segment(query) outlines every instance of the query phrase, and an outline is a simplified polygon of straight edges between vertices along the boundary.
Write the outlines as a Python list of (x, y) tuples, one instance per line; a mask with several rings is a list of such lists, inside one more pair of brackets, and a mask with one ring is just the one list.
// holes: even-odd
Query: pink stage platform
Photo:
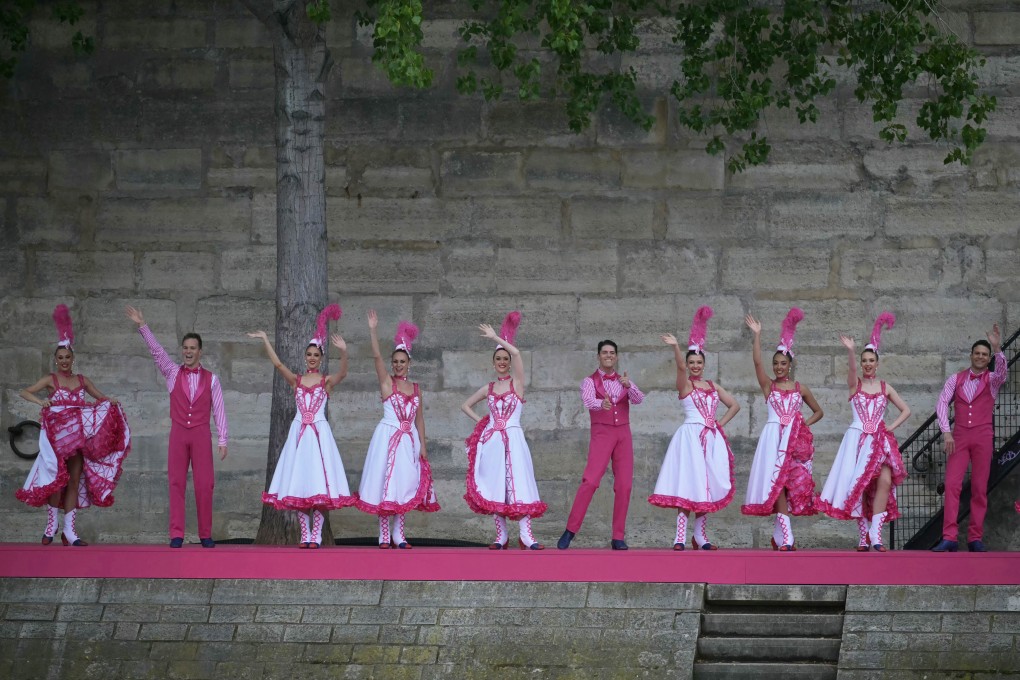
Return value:
[(97, 545), (80, 548), (23, 544), (0, 544), (0, 577), (175, 578), (480, 581), (621, 582), (698, 582), (724, 584), (803, 584), (932, 585), (1010, 585), (1020, 583), (1020, 553), (939, 554), (917, 551), (898, 551), (881, 554), (823, 550), (804, 550), (791, 553), (751, 550), (722, 550), (711, 552), (638, 549), (618, 553), (605, 549), (546, 550), (541, 552), (419, 547), (408, 551), (355, 547), (339, 547), (312, 551), (280, 546), (220, 545), (211, 550), (190, 544), (181, 549), (152, 545)]

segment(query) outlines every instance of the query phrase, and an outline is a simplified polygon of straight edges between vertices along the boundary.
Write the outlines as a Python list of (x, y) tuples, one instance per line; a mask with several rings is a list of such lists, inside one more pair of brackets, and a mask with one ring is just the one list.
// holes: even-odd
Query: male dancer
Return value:
[[(947, 458), (942, 540), (931, 550), (938, 552), (957, 552), (959, 499), (968, 462), (971, 466), (971, 514), (968, 531), (968, 549), (972, 552), (987, 552), (982, 540), (984, 519), (987, 507), (987, 490), (994, 440), (992, 416), (996, 397), (1007, 376), (1007, 362), (1001, 347), (1001, 335), (999, 327), (996, 323), (987, 335), (988, 340), (978, 340), (973, 344), (970, 356), (971, 367), (947, 378), (939, 398), (936, 409)], [(955, 402), (955, 419), (952, 432), (949, 425), (948, 412), (950, 402)], [(994, 368), (988, 369), (994, 354)]]
[(171, 548), (182, 548), (185, 532), (185, 498), (189, 464), (192, 470), (198, 521), (198, 534), (203, 548), (212, 548), (216, 545), (211, 537), (214, 478), (210, 424), (210, 410), (214, 417), (218, 434), (218, 447), (221, 461), (227, 456), (228, 427), (220, 382), (216, 375), (201, 366), (202, 340), (198, 333), (188, 333), (183, 337), (181, 349), (184, 364), (177, 364), (168, 355), (145, 322), (140, 310), (127, 305), (126, 314), (136, 324), (157, 366), (165, 378), (170, 400), (171, 427), (168, 450), (167, 471), (169, 487), (169, 531)]
[(588, 460), (568, 518), (566, 529), (556, 545), (560, 549), (567, 549), (580, 528), (589, 505), (611, 460), (614, 478), (614, 500), (611, 547), (615, 550), (628, 550), (625, 538), (626, 517), (632, 488), (633, 466), (633, 447), (629, 421), (629, 405), (643, 402), (644, 394), (629, 379), (626, 372), (621, 376), (616, 373), (618, 358), (616, 342), (604, 340), (598, 344), (599, 369), (581, 382), (581, 400), (589, 412), (591, 425)]

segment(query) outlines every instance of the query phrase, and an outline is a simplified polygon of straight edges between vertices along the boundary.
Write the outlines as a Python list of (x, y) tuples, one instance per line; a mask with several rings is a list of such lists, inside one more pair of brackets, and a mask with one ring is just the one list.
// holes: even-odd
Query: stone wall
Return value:
[[(869, 112), (843, 83), (816, 126), (802, 126), (786, 112), (771, 113), (764, 126), (774, 147), (772, 163), (734, 177), (678, 126), (662, 85), (676, 72), (677, 55), (657, 25), (645, 27), (642, 53), (632, 60), (656, 123), (647, 134), (607, 111), (580, 136), (569, 133), (559, 104), (487, 103), (452, 92), (457, 17), (441, 2), (424, 28), (438, 87), (423, 94), (392, 88), (370, 61), (370, 39), (344, 8), (328, 28), (335, 64), (328, 87), (327, 176), (331, 294), (346, 310), (340, 329), (352, 346), (352, 373), (335, 398), (330, 416), (353, 487), (379, 410), (364, 320), (367, 308), (379, 309), (384, 334), (407, 316), (423, 327), (412, 375), (423, 384), (431, 455), (444, 512), (409, 520), (409, 534), (490, 540), (491, 520), (472, 516), (461, 499), (469, 423), (457, 406), (489, 377), (490, 349), (473, 330), (516, 307), (525, 315), (520, 334), (529, 380), (525, 424), (548, 513), (535, 527), (547, 543), (559, 535), (586, 456), (587, 424), (576, 386), (594, 367), (595, 342), (609, 336), (622, 343), (622, 366), (649, 395), (634, 412), (636, 464), (629, 536), (636, 546), (671, 543), (673, 517), (646, 504), (668, 439), (678, 424), (673, 361), (657, 337), (667, 330), (684, 336), (696, 306), (712, 304), (707, 373), (735, 394), (743, 409), (727, 430), (737, 458), (737, 501), (713, 521), (714, 540), (729, 547), (767, 545), (768, 522), (743, 519), (737, 509), (765, 410), (753, 377), (744, 313), (763, 319), (765, 343), (774, 343), (782, 315), (794, 304), (807, 312), (798, 334), (798, 377), (812, 388), (827, 414), (817, 427), (816, 479), (822, 480), (848, 420), (841, 332), (864, 337), (878, 311), (892, 308), (900, 321), (886, 337), (882, 371), (916, 412), (903, 435), (931, 412), (941, 380), (963, 364), (969, 344), (997, 319), (1008, 333), (1020, 325), (1020, 297), (1016, 283), (1020, 170), (1020, 43), (1014, 2), (947, 2), (949, 25), (989, 57), (982, 78), (1000, 100), (987, 141), (969, 168), (941, 164), (946, 149), (917, 140), (894, 148), (877, 141)], [(33, 44), (14, 78), (0, 90), (0, 288), (0, 426), (37, 415), (16, 393), (51, 369), (53, 305), (67, 302), (78, 325), (77, 364), (100, 388), (126, 403), (135, 443), (113, 509), (83, 514), (80, 527), (88, 539), (162, 541), (166, 527), (165, 453), (167, 398), (141, 342), (120, 310), (136, 304), (169, 348), (190, 329), (205, 335), (207, 364), (222, 376), (231, 423), (231, 455), (218, 469), (215, 537), (254, 536), (263, 488), (271, 366), (244, 331), (273, 325), (275, 215), (272, 50), (261, 26), (236, 2), (160, 1), (84, 4), (99, 49), (90, 59), (73, 59), (66, 48), (69, 32), (41, 16), (33, 24)], [(0, 456), (0, 540), (36, 540), (42, 521), (12, 498), (30, 466), (7, 452)], [(856, 539), (852, 528), (826, 519), (797, 522), (799, 543), (838, 547)], [(992, 498), (995, 548), (1018, 547), (1010, 505), (1018, 484)], [(579, 545), (603, 545), (609, 539), (609, 478), (595, 499)], [(372, 535), (372, 519), (350, 510), (333, 518), (340, 535)]]
[(987, 677), (1015, 677), (1020, 670), (1020, 597), (1015, 586), (989, 587), (960, 586), (952, 587), (915, 586), (907, 587), (875, 586), (850, 586), (848, 591), (839, 664), (841, 680), (905, 680), (940, 677), (980, 678)]
[(61, 583), (43, 579), (2, 579), (0, 587), (0, 676), (21, 680), (107, 677), (203, 679), (226, 678), (383, 678), (425, 680), (444, 678), (530, 678), (537, 669), (546, 678), (690, 678), (704, 592), (703, 584), (674, 584), (290, 581), (77, 579)]

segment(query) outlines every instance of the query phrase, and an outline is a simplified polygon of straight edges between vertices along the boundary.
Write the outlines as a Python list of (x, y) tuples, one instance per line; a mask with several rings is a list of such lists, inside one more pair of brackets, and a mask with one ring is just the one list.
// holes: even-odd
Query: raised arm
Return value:
[(98, 390), (89, 378), (82, 376), (86, 393), (88, 394), (98, 401), (108, 401), (113, 404), (119, 403), (117, 399), (108, 397)]
[(163, 347), (155, 337), (151, 330), (147, 325), (140, 310), (129, 305), (125, 309), (127, 318), (138, 325), (138, 331), (144, 340), (157, 367), (168, 382), (168, 390), (179, 369), (178, 363), (171, 359)]
[(461, 410), (469, 417), (473, 419), (476, 423), (482, 419), (473, 409), (474, 405), (486, 398), (488, 391), (488, 384), (479, 389), (461, 405)]
[(1001, 348), (1001, 333), (998, 323), (993, 325), (992, 331), (986, 334), (990, 345), (992, 357), (995, 362), (995, 366), (989, 377), (989, 382), (990, 386), (993, 390), (993, 397), (997, 396), (998, 390), (1006, 381), (1008, 375), (1006, 358)]
[(349, 367), (349, 361), (346, 342), (339, 333), (334, 333), (330, 338), (332, 345), (339, 350), (340, 358), (340, 365), (337, 371), (326, 378), (326, 389), (331, 390), (347, 376)]
[(285, 379), (290, 386), (295, 386), (297, 381), (297, 376), (282, 363), (269, 340), (265, 331), (261, 330), (247, 333), (247, 337), (262, 339), (264, 347), (271, 362), (276, 369)]
[(525, 376), (523, 362), (519, 349), (504, 339), (499, 337), (491, 325), (485, 324), (480, 324), (479, 327), (482, 337), (490, 339), (503, 347), (511, 356), (511, 360), (510, 371), (515, 384), (515, 390), (519, 397), (523, 400), (526, 387), (525, 382)]
[(745, 315), (745, 322), (752, 332), (753, 336), (752, 356), (756, 374), (762, 393), (767, 398), (771, 390), (771, 381), (764, 369), (760, 344), (761, 324), (752, 315)]
[(841, 344), (848, 350), (848, 363), (847, 384), (851, 397), (856, 392), (857, 384), (856, 347), (854, 339), (844, 335), (840, 335)]
[(801, 395), (804, 402), (812, 410), (812, 414), (809, 418), (805, 420), (805, 425), (809, 427), (820, 420), (824, 417), (824, 413), (811, 391), (808, 387), (801, 385)]
[(382, 399), (386, 399), (392, 391), (392, 381), (380, 351), (377, 330), (378, 322), (378, 318), (375, 310), (369, 310), (367, 315), (370, 334), (371, 347), (373, 355), (375, 369), (377, 374)]
[(674, 335), (668, 333), (661, 336), (662, 341), (666, 344), (672, 346), (676, 365), (676, 388), (681, 397), (685, 397), (693, 388), (686, 371), (685, 361), (678, 342)]
[(43, 408), (47, 408), (51, 405), (49, 398), (39, 398), (34, 394), (45, 388), (51, 389), (51, 391), (55, 389), (51, 376), (47, 375), (42, 378), (32, 385), (24, 389), (20, 390), (19, 394), (22, 398)]
[(719, 397), (720, 402), (728, 408), (721, 418), (717, 422), (720, 427), (724, 426), (740, 411), (740, 406), (730, 394), (720, 386), (714, 385)]
[(892, 386), (887, 384), (886, 387), (888, 400), (900, 411), (899, 415), (887, 429), (890, 433), (894, 431), (910, 417), (911, 413), (909, 406), (905, 403)]

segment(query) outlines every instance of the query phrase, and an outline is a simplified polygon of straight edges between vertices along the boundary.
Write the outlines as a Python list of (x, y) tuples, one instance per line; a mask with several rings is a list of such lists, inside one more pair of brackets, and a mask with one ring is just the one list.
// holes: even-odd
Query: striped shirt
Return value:
[[(165, 378), (168, 392), (173, 392), (178, 377), (182, 369), (182, 365), (171, 359), (154, 335), (148, 325), (144, 325), (139, 328), (139, 332), (144, 340), (158, 368)], [(221, 386), (217, 376), (212, 373), (210, 385), (214, 420), (216, 425), (219, 446), (226, 446), (228, 439), (228, 424), (225, 412)], [(185, 386), (189, 400), (194, 400), (199, 385), (200, 373), (188, 371), (186, 375), (186, 382)]]
[[(950, 432), (949, 417), (949, 407), (956, 390), (959, 373), (954, 373), (947, 379), (937, 402), (936, 412), (941, 432)], [(988, 383), (992, 398), (996, 399), (998, 392), (1007, 379), (1007, 362), (1004, 352), (1000, 351), (994, 355), (995, 367), (988, 377)], [(973, 380), (968, 379), (962, 387), (963, 397), (968, 402), (972, 402), (983, 382), (977, 379)], [(968, 374), (980, 377), (980, 373), (975, 375), (972, 371)]]
[[(589, 410), (602, 410), (602, 400), (597, 397), (594, 382), (590, 375), (582, 381), (580, 388), (583, 405)], [(602, 376), (605, 391), (614, 403), (619, 402), (623, 394), (623, 388), (619, 380), (605, 380), (606, 374), (601, 368), (597, 370)], [(634, 404), (640, 404), (643, 400), (645, 395), (639, 390), (635, 383), (631, 380), (631, 386), (627, 392), (630, 402)]]

